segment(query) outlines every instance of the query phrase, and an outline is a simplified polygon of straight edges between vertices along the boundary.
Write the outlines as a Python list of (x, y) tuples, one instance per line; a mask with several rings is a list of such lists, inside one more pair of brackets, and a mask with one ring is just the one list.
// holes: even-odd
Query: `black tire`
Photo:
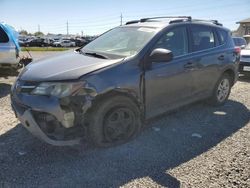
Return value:
[(90, 143), (98, 147), (109, 147), (117, 145), (122, 144), (135, 137), (139, 132), (141, 128), (141, 114), (139, 109), (137, 105), (127, 97), (123, 96), (116, 96), (100, 102), (95, 106), (93, 108), (89, 114), (88, 118), (89, 122), (88, 129), (88, 139)]
[[(217, 82), (214, 89), (212, 97), (210, 98), (208, 102), (212, 105), (215, 106), (220, 106), (224, 105), (226, 101), (227, 101), (231, 91), (232, 83), (232, 78), (228, 75), (230, 74), (224, 73)], [(225, 88), (222, 88), (222, 84), (226, 85), (225, 86)]]

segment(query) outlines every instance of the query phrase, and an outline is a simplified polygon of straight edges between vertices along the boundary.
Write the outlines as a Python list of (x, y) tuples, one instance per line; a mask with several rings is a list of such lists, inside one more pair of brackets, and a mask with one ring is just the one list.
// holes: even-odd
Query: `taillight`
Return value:
[(235, 53), (240, 54), (241, 50), (241, 48), (239, 47), (235, 47), (234, 49)]

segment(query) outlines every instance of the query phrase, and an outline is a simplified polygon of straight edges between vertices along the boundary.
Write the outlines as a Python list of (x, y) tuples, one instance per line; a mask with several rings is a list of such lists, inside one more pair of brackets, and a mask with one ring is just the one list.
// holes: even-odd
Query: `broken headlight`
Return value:
[(84, 86), (84, 82), (44, 82), (40, 84), (32, 91), (32, 94), (37, 95), (54, 96), (60, 98), (66, 97), (72, 95), (74, 95), (78, 90)]

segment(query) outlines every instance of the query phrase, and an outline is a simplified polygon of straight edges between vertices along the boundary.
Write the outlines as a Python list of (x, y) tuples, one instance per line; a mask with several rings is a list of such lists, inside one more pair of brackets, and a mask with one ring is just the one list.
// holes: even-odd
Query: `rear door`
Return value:
[(204, 25), (194, 24), (189, 25), (189, 30), (191, 42), (192, 58), (193, 56), (192, 63), (194, 68), (193, 72), (195, 88), (195, 94), (198, 98), (203, 96), (206, 97), (206, 95), (210, 94), (220, 74), (218, 70), (220, 65), (222, 64), (225, 58), (224, 52), (220, 50), (217, 46), (218, 46), (218, 41), (216, 36), (216, 32), (212, 27)]
[(193, 71), (189, 64), (192, 58), (188, 53), (188, 34), (186, 26), (180, 26), (171, 29), (166, 32), (163, 35), (152, 49), (161, 48), (167, 49), (172, 51), (174, 56), (172, 61), (168, 62), (163, 62), (157, 63), (153, 62), (149, 62), (151, 66), (148, 70), (145, 71), (145, 89), (146, 111), (146, 117), (149, 118), (156, 115), (163, 113), (167, 110), (171, 109), (188, 102), (188, 100), (193, 96), (194, 90), (192, 71)]

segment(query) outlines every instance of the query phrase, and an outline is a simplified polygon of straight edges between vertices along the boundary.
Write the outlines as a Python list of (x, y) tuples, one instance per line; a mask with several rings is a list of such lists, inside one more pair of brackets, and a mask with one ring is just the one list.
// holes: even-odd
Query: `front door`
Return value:
[(174, 57), (172, 61), (168, 62), (148, 62), (152, 64), (149, 69), (145, 71), (145, 92), (146, 114), (146, 118), (152, 117), (162, 113), (169, 109), (174, 108), (178, 106), (187, 102), (192, 96), (194, 92), (194, 85), (192, 73), (193, 71), (192, 63), (191, 65), (192, 60), (188, 53), (189, 49), (187, 28), (184, 26), (179, 26), (171, 29), (164, 33), (152, 50), (158, 48), (162, 48), (167, 49), (172, 51)]

